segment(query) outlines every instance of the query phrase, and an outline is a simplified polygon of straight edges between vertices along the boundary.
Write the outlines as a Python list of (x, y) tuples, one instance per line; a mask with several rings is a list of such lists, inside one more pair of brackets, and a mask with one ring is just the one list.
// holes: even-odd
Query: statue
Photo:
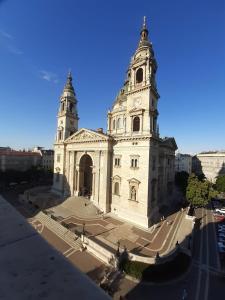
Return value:
[(132, 186), (131, 189), (131, 200), (137, 201), (136, 200), (136, 190), (134, 186)]

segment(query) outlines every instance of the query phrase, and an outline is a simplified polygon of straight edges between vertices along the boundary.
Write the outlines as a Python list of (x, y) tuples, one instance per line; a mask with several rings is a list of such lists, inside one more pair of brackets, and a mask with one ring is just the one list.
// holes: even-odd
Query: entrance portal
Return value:
[(92, 169), (93, 163), (91, 157), (88, 155), (86, 154), (82, 156), (80, 160), (80, 173), (79, 184), (80, 182), (79, 191), (79, 195), (89, 197), (92, 195)]

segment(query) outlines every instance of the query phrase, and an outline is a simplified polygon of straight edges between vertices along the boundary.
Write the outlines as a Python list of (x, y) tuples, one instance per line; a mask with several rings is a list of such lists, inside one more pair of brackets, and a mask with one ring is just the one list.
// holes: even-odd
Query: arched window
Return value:
[(136, 116), (135, 118), (134, 116), (133, 123), (133, 130), (134, 132), (138, 132), (140, 129), (140, 118)]
[(136, 83), (141, 83), (143, 80), (143, 69), (141, 68), (139, 68), (136, 73)]
[(61, 129), (58, 133), (58, 139), (61, 140), (62, 140), (62, 133)]
[(119, 117), (117, 120), (117, 127), (118, 129), (121, 128), (121, 119)]
[(124, 128), (126, 132), (126, 118), (124, 118), (124, 123), (123, 121), (124, 124)]
[(115, 118), (113, 121), (113, 131), (115, 128)]
[(70, 103), (69, 108), (70, 112), (74, 111), (73, 110), (73, 103)]
[(117, 182), (115, 182), (114, 187), (114, 193), (115, 195), (119, 195), (119, 183)]

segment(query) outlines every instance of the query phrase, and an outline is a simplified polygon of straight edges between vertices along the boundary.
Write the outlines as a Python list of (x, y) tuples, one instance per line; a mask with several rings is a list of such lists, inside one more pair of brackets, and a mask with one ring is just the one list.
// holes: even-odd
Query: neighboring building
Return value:
[(197, 175), (204, 174), (206, 178), (210, 181), (215, 182), (217, 177), (221, 175), (225, 175), (225, 152), (202, 152), (193, 157), (193, 165), (192, 163), (193, 172), (197, 174)]
[(33, 150), (33, 152), (36, 152), (40, 154), (41, 156), (41, 166), (46, 170), (53, 171), (54, 167), (54, 150), (46, 150), (42, 147), (35, 147)]
[(41, 159), (41, 157), (39, 153), (28, 152), (24, 151), (17, 151), (13, 150), (9, 149), (11, 150), (0, 150), (0, 169), (1, 171), (12, 170), (25, 171), (29, 169), (33, 166), (37, 166), (40, 165)]
[(189, 174), (191, 174), (192, 170), (192, 156), (188, 154), (185, 154), (177, 153), (175, 157), (175, 172), (180, 172), (184, 171), (188, 173)]
[(69, 73), (61, 98), (59, 111), (56, 140), (54, 146), (55, 154), (53, 191), (65, 196), (78, 195), (89, 197), (92, 202), (104, 212), (111, 212), (120, 217), (144, 227), (148, 227), (159, 218), (160, 207), (170, 205), (173, 189), (175, 169), (174, 169), (175, 151), (177, 147), (174, 138), (160, 138), (157, 122), (158, 112), (157, 106), (159, 97), (155, 79), (157, 68), (157, 64), (151, 42), (148, 39), (148, 30), (144, 19), (139, 45), (128, 68), (126, 80), (112, 106), (112, 110), (108, 112), (108, 123), (107, 134), (101, 128), (95, 131), (83, 128), (78, 130), (77, 100), (72, 83), (72, 77)]

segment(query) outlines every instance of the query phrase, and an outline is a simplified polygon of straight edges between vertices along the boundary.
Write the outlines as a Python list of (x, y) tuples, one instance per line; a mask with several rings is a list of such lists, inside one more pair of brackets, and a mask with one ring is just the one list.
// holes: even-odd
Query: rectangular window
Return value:
[(57, 162), (60, 162), (60, 154), (57, 154)]
[(115, 157), (114, 162), (114, 166), (116, 167), (120, 167), (121, 165), (121, 158), (119, 157)]
[(139, 159), (136, 155), (135, 157), (131, 157), (131, 168), (138, 168), (139, 166)]

